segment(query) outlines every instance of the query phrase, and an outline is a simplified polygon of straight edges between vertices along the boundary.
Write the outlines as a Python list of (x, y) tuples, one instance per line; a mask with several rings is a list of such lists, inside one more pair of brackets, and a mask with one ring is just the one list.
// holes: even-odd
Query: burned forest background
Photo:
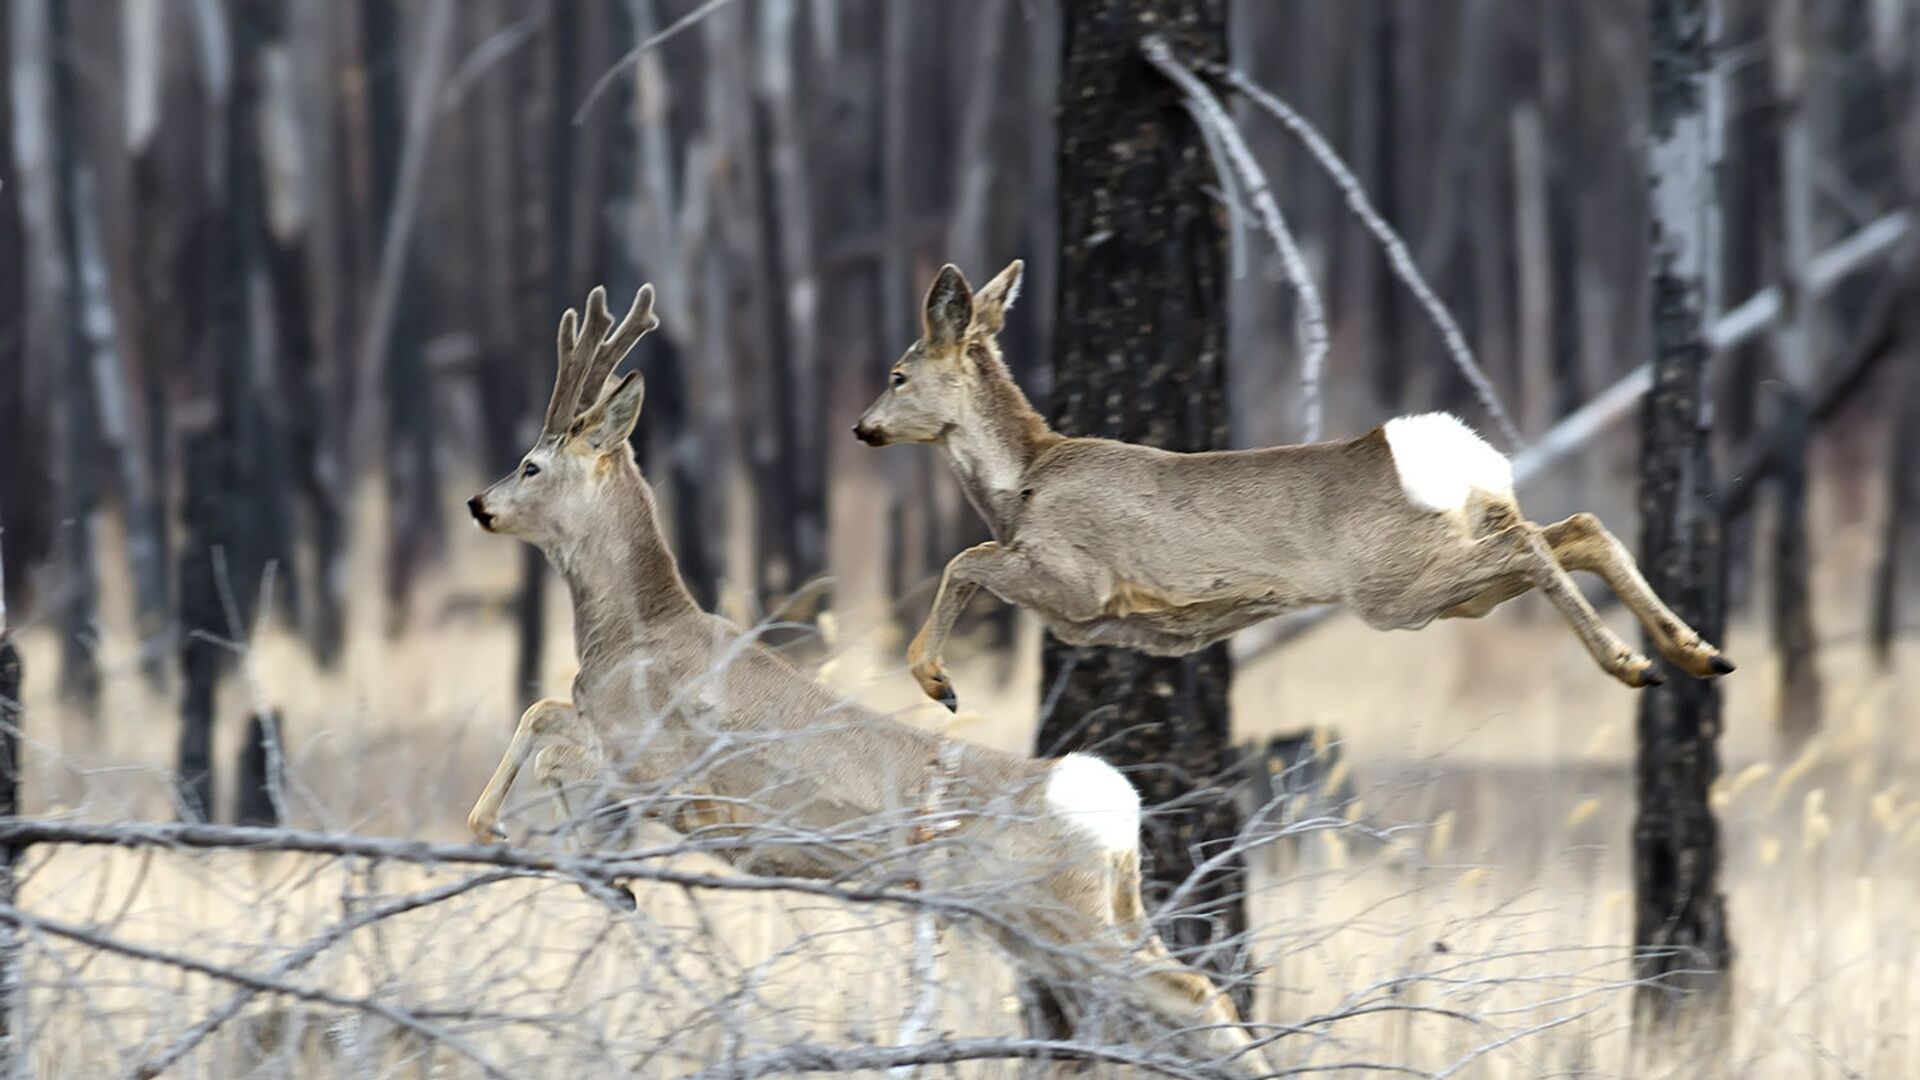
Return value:
[[(948, 555), (986, 534), (927, 453), (869, 454), (843, 430), (917, 329), (919, 293), (942, 261), (982, 277), (1017, 256), (1031, 267), (1005, 346), (1020, 382), (1047, 409), (1058, 234), (1053, 118), (1061, 49), (1052, 5), (823, 2), (458, 4), (31, 0), (8, 8), (11, 169), (0, 220), (12, 264), (4, 292), (5, 550), (15, 623), (59, 626), (62, 693), (86, 712), (97, 707), (107, 637), (125, 639), (145, 678), (196, 680), (172, 660), (197, 630), (228, 638), (266, 606), (326, 664), (338, 657), (354, 609), (376, 610), (380, 634), (404, 635), (466, 590), (437, 576), (463, 495), (516, 460), (545, 391), (555, 314), (603, 282), (617, 295), (646, 279), (660, 288), (664, 329), (641, 346), (651, 391), (637, 450), (666, 501), (683, 572), (708, 605), (724, 594), (753, 614), (915, 601)], [(1643, 168), (1645, 36), (1630, 6), (1237, 4), (1227, 34), (1237, 67), (1313, 118), (1401, 234), (1511, 407), (1522, 436), (1543, 434), (1650, 355)], [(1759, 5), (1728, 4), (1719, 64), (1727, 69), (1724, 297), (1806, 293), (1784, 232), (1809, 256), (1901, 207), (1910, 28), (1888, 4), (1812, 4), (1793, 32)], [(1354, 435), (1399, 412), (1439, 407), (1490, 424), (1435, 332), (1330, 180), (1276, 125), (1249, 129), (1327, 301), (1326, 435)], [(1219, 189), (1232, 245), (1225, 399), (1234, 446), (1300, 439), (1299, 373), (1285, 276), (1246, 207)], [(1755, 340), (1726, 351), (1716, 433), (1730, 456), (1782, 428), (1883, 411), (1816, 398), (1820, 361)], [(1873, 318), (1888, 275), (1861, 275), (1798, 321), (1832, 355)], [(1621, 470), (1624, 435), (1569, 466), (1549, 500), (1627, 508), (1633, 496)], [(527, 554), (510, 603), (519, 622), (515, 678), (529, 687), (546, 652), (543, 569)], [(1796, 139), (1812, 142), (1810, 220), (1785, 214), (1782, 160)], [(1755, 544), (1736, 526), (1730, 586), (1744, 599), (1758, 549), (1803, 564), (1791, 538)], [(100, 577), (110, 572), (132, 583), (134, 621), (116, 626), (99, 610)], [(345, 564), (355, 537), (377, 542), (378, 590), (353, 589)], [(1864, 488), (1871, 478), (1845, 468), (1832, 481)]]
[[(1348, 616), (1308, 611), (1177, 661), (1063, 646), (990, 596), (972, 605), (951, 654), (977, 688), (953, 734), (1029, 754), (1088, 748), (1117, 760), (1148, 798), (1149, 893), (1170, 943), (1267, 1019), (1332, 1015), (1302, 1068), (1377, 1044), (1416, 1074), (1531, 1075), (1554, 1069), (1634, 1072), (1614, 996), (1660, 1018), (1731, 970), (1751, 1007), (1712, 1051), (1769, 1075), (1919, 1072), (1920, 761), (1909, 734), (1920, 696), (1920, 220), (1920, 9), (1888, 0), (4, 0), (0, 20), (0, 688), (4, 819), (196, 823), (451, 838), (525, 706), (566, 692), (574, 668), (566, 593), (538, 550), (473, 530), (463, 503), (532, 443), (553, 376), (556, 320), (603, 284), (617, 308), (651, 281), (662, 322), (625, 364), (648, 380), (634, 446), (684, 577), (702, 605), (749, 625), (845, 691), (928, 727), (949, 722), (916, 691), (902, 656), (951, 556), (989, 534), (933, 450), (864, 447), (848, 430), (920, 329), (923, 290), (948, 261), (977, 285), (1016, 257), (1027, 269), (1001, 343), (1016, 379), (1058, 428), (1196, 450), (1354, 437), (1403, 412), (1454, 411), (1511, 456), (1529, 518), (1593, 511), (1633, 548), (1662, 594), (1742, 663), (1729, 680), (1633, 695), (1603, 680), (1538, 597), (1415, 635), (1378, 635)], [(185, 869), (48, 861), (20, 894), (75, 880), (138, 911), (219, 882), (221, 899), (153, 924), (153, 942), (190, 938), (250, 874), (142, 833)], [(1522, 993), (1530, 1058), (1368, 1014), (1394, 978), (1447, 1006), (1453, 961), (1475, 988), (1515, 994), (1536, 960), (1557, 980)], [(399, 849), (334, 847), (343, 882), (373, 898)], [(1016, 980), (991, 975), (978, 1012), (1044, 1034)], [(19, 841), (0, 834), (0, 923), (12, 918)], [(247, 878), (289, 917), (323, 901)], [(722, 914), (767, 936), (790, 910)], [(84, 996), (69, 973), (32, 992)]]

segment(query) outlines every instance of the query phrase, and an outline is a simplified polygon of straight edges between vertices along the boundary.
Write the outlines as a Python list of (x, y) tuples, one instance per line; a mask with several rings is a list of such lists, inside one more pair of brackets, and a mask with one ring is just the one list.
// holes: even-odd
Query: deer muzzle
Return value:
[(852, 429), (854, 436), (868, 445), (878, 447), (887, 445), (890, 441), (883, 429), (862, 422), (855, 425)]
[(488, 531), (493, 531), (493, 515), (486, 509), (481, 495), (477, 495), (467, 500), (467, 506), (472, 516), (481, 528)]

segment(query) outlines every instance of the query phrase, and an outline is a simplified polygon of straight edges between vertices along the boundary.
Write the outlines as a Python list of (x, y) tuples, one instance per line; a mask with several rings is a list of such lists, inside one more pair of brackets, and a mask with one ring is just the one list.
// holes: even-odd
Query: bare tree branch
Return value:
[(1339, 188), (1352, 212), (1377, 237), (1395, 273), (1422, 305), (1438, 329), (1454, 361), (1508, 444), (1517, 450), (1526, 444), (1484, 371), (1480, 367), (1456, 321), (1424, 279), (1402, 239), (1373, 206), (1358, 179), (1317, 129), (1294, 109), (1232, 67), (1209, 62), (1200, 65), (1201, 69), (1223, 80), (1276, 119), (1301, 140)]
[(10, 904), (0, 904), (0, 920), (27, 930), (61, 937), (94, 948), (145, 962), (165, 965), (248, 987), (256, 992), (274, 993), (371, 1014), (451, 1048), (481, 1068), (487, 1076), (508, 1080), (510, 1075), (491, 1063), (461, 1038), (402, 1010), (372, 998), (355, 998), (289, 984), (270, 977), (232, 970), (203, 960), (121, 941), (65, 922), (25, 912)]
[(1302, 392), (1303, 442), (1319, 441), (1322, 429), (1321, 376), (1328, 349), (1328, 334), (1323, 302), (1293, 235), (1274, 200), (1267, 179), (1224, 108), (1206, 84), (1174, 57), (1168, 45), (1159, 38), (1148, 38), (1141, 46), (1146, 58), (1185, 93), (1196, 122), (1211, 135), (1209, 145), (1219, 145), (1240, 177), (1265, 229), (1277, 249), (1296, 297), (1295, 318), (1296, 344), (1302, 355)]

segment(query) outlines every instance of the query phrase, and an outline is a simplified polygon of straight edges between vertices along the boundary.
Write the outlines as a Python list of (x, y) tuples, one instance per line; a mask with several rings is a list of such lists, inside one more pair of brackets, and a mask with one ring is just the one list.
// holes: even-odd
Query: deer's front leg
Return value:
[(499, 812), (509, 790), (541, 739), (572, 732), (578, 724), (578, 717), (571, 703), (557, 699), (541, 699), (524, 712), (507, 750), (469, 815), (468, 826), (473, 835), (483, 843), (507, 839), (498, 824)]
[(957, 699), (941, 660), (943, 648), (959, 616), (978, 589), (984, 587), (1006, 601), (1050, 611), (1060, 607), (1059, 595), (1064, 589), (1059, 579), (1021, 552), (990, 540), (961, 552), (948, 563), (930, 614), (908, 648), (909, 669), (927, 696), (956, 711)]

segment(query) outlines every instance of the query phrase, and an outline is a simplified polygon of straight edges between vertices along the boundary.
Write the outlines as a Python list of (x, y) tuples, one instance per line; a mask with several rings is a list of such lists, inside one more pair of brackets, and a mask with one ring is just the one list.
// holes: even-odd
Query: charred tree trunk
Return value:
[(44, 504), (43, 455), (32, 450), (43, 445), (44, 434), (35, 410), (29, 408), (26, 337), (26, 286), (28, 269), (18, 167), (14, 154), (11, 45), (13, 7), (0, 5), (0, 261), (0, 355), (0, 460), (10, 464), (0, 471), (0, 511), (4, 511), (11, 529), (0, 528), (0, 610), (24, 603), (25, 567), (40, 555), (30, 511)]
[(1879, 551), (1872, 584), (1870, 638), (1876, 663), (1883, 669), (1891, 665), (1892, 647), (1899, 634), (1900, 567), (1903, 562), (1913, 565), (1906, 553), (1911, 544), (1911, 520), (1920, 507), (1920, 455), (1915, 452), (1915, 432), (1920, 429), (1920, 296), (1912, 280), (1899, 286), (1909, 295), (1898, 317), (1906, 322), (1900, 347), (1905, 354), (1897, 380), (1896, 407), (1889, 424), (1889, 452), (1886, 499)]
[(1814, 55), (1805, 4), (1791, 0), (1774, 6), (1774, 71), (1779, 108), (1780, 222), (1777, 244), (1781, 314), (1773, 339), (1775, 369), (1779, 376), (1779, 413), (1774, 431), (1777, 502), (1770, 597), (1773, 640), (1781, 662), (1776, 730), (1790, 752), (1805, 742), (1820, 725), (1820, 680), (1815, 655), (1805, 497), (1809, 402), (1818, 358), (1817, 319), (1809, 278), (1814, 250), (1814, 152), (1808, 70)]
[[(317, 343), (309, 265), (312, 201), (295, 178), (311, 172), (297, 98), (300, 92), (286, 23), (292, 14), (276, 5), (262, 11), (260, 123), (257, 155), (264, 183), (259, 232), (273, 325), (274, 370), (296, 401), (325, 402), (328, 386)], [(321, 663), (330, 664), (338, 657), (343, 635), (339, 590), (327, 582), (333, 553), (340, 545), (341, 506), (325, 444), (325, 407), (289, 407), (273, 426), (275, 458), (286, 480), (270, 486), (298, 498), (304, 522), (316, 538), (313, 587), (303, 587), (290, 558), (284, 563), (290, 617), (297, 621)], [(283, 495), (281, 556), (292, 555), (292, 513)], [(278, 408), (288, 399), (285, 394), (274, 400)]]
[[(389, 634), (403, 630), (415, 579), (425, 560), (440, 547), (439, 489), (434, 450), (436, 424), (420, 329), (426, 321), (416, 259), (410, 251), (402, 259), (397, 307), (385, 349), (384, 385), (386, 390), (389, 541), (386, 581)], [(362, 14), (368, 62), (373, 214), (385, 230), (401, 227), (394, 215), (405, 138), (423, 136), (421, 132), (406, 132), (407, 114), (401, 76), (414, 65), (402, 63), (400, 5), (394, 0), (364, 0)]]
[[(128, 342), (137, 358), (145, 437), (147, 505), (128, 509), (152, 521), (162, 612), (172, 620), (168, 576), (175, 561), (168, 518), (171, 501), (170, 374), (185, 368), (196, 347), (198, 254), (194, 247), (207, 209), (200, 165), (204, 160), (197, 120), (204, 102), (198, 93), (184, 92), (192, 80), (171, 75), (164, 66), (164, 46), (170, 43), (155, 7), (148, 25), (129, 35), (124, 45), (146, 55), (126, 58), (131, 78), (143, 79), (131, 92), (150, 101), (143, 115), (128, 118), (127, 136), (130, 188), (132, 327)], [(164, 625), (143, 647), (143, 665), (150, 680), (160, 679), (173, 649), (170, 629)]]
[[(1060, 256), (1054, 340), (1053, 422), (1068, 435), (1111, 437), (1185, 452), (1225, 447), (1229, 436), (1225, 389), (1226, 269), (1223, 211), (1208, 192), (1219, 185), (1201, 135), (1183, 109), (1179, 91), (1152, 71), (1137, 51), (1141, 37), (1156, 32), (1189, 57), (1225, 60), (1224, 0), (1086, 0), (1064, 8), (1064, 68), (1058, 97)], [(1039, 755), (1089, 749), (1126, 768), (1148, 809), (1143, 840), (1149, 906), (1163, 899), (1235, 836), (1240, 817), (1219, 785), (1231, 763), (1228, 704), (1231, 664), (1224, 644), (1184, 658), (1158, 658), (1114, 648), (1073, 648), (1049, 638), (1045, 648)], [(1234, 973), (1244, 921), (1244, 869), (1236, 858), (1193, 891), (1191, 903), (1160, 928), (1173, 951), (1218, 972)], [(1249, 988), (1239, 981), (1233, 993), (1245, 1006)]]
[(222, 660), (216, 636), (224, 625), (215, 565), (222, 553), (219, 540), (224, 531), (221, 490), (226, 457), (219, 432), (204, 432), (189, 439), (183, 451), (186, 485), (183, 513), (184, 536), (178, 570), (179, 614), (181, 623), (180, 652), (182, 682), (181, 723), (175, 778), (177, 808), (184, 821), (210, 821), (215, 789), (212, 752), (215, 699)]
[[(1713, 307), (1718, 231), (1714, 178), (1720, 117), (1710, 70), (1711, 0), (1655, 0), (1651, 9), (1651, 140), (1649, 167), (1653, 214), (1650, 259), (1654, 339), (1653, 386), (1644, 406), (1641, 459), (1642, 566), (1653, 589), (1709, 640), (1720, 640), (1724, 621), (1720, 528), (1710, 451), (1707, 403), (1705, 321)], [(1666, 664), (1666, 685), (1642, 691), (1638, 720), (1638, 810), (1634, 830), (1636, 976), (1640, 979), (1639, 1016), (1645, 1023), (1666, 1023), (1686, 1014), (1709, 1016), (1732, 958), (1725, 904), (1717, 883), (1721, 858), (1719, 830), (1707, 798), (1719, 771), (1720, 698), (1716, 683), (1692, 679)]]
[[(544, 53), (539, 58), (533, 84), (536, 90), (524, 112), (525, 134), (520, 143), (528, 152), (522, 158), (520, 175), (527, 181), (526, 241), (521, 250), (544, 254), (544, 262), (527, 282), (526, 297), (526, 324), (530, 343), (544, 340), (557, 313), (581, 303), (581, 298), (569, 296), (567, 271), (571, 260), (571, 217), (574, 174), (573, 129), (566, 102), (574, 100), (574, 67), (570, 53), (576, 17), (574, 0), (553, 0)], [(529, 700), (538, 696), (540, 664), (545, 644), (545, 597), (548, 581), (545, 558), (532, 548), (522, 552), (522, 584), (517, 603), (518, 647), (516, 666), (518, 685)], [(545, 146), (544, 160), (537, 148)]]
[(281, 792), (283, 788), (281, 741), (281, 715), (278, 709), (252, 714), (236, 766), (238, 789), (234, 823), (242, 826), (275, 827), (282, 824)]
[[(1883, 670), (1891, 666), (1893, 645), (1900, 632), (1901, 563), (1911, 566), (1912, 520), (1920, 511), (1920, 461), (1916, 461), (1915, 432), (1920, 429), (1920, 269), (1920, 240), (1910, 239), (1904, 276), (1894, 286), (1900, 291), (1896, 319), (1902, 339), (1897, 343), (1904, 360), (1896, 377), (1895, 409), (1889, 423), (1886, 501), (1878, 555), (1871, 586), (1869, 634), (1875, 661)], [(1901, 141), (1900, 183), (1909, 206), (1920, 201), (1920, 73), (1910, 72), (1907, 87), (1908, 122)], [(1920, 20), (1909, 19), (1906, 40), (1920, 43)], [(1903, 587), (1912, 587), (1911, 575)]]
[(81, 137), (75, 101), (74, 58), (77, 52), (69, 0), (54, 0), (50, 7), (52, 50), (50, 65), (61, 237), (66, 273), (68, 351), (62, 367), (66, 464), (60, 515), (69, 528), (63, 539), (66, 568), (60, 605), (61, 657), (59, 686), (62, 697), (77, 704), (90, 718), (96, 711), (101, 681), (95, 647), (97, 636), (97, 583), (94, 564), (94, 517), (97, 501), (98, 420), (84, 325), (83, 216), (96, 212), (85, 197), (91, 189), (80, 154)]
[[(20, 704), (22, 700), (22, 663), (14, 643), (4, 593), (6, 578), (4, 563), (0, 563), (0, 818), (12, 818), (19, 814), (19, 746), (24, 714)], [(0, 1068), (10, 1069), (22, 1055), (15, 1038), (16, 1010), (24, 1003), (18, 1000), (20, 985), (18, 974), (18, 928), (11, 925), (0, 929)], [(11, 843), (0, 846), (0, 904), (15, 905), (17, 895), (16, 868), (22, 848)], [(0, 10), (0, 70), (7, 66), (7, 14)], [(0, 141), (0, 150), (10, 154), (10, 142)], [(9, 104), (0, 90), (0, 105)], [(0, 134), (7, 134), (1, 122)]]
[(260, 217), (260, 165), (254, 137), (260, 11), (255, 0), (244, 0), (226, 11), (232, 81), (219, 108), (223, 131), (217, 164), (222, 187), (211, 203), (221, 208), (212, 239), (203, 249), (203, 273), (208, 283), (207, 338), (217, 414), (210, 428), (189, 438), (185, 451), (184, 539), (178, 570), (183, 688), (181, 732), (176, 765), (176, 794), (184, 821), (211, 821), (216, 804), (212, 748), (217, 686), (226, 657), (220, 642), (242, 639), (250, 631), (266, 564), (284, 553), (284, 527), (274, 519), (281, 509), (270, 464), (268, 418), (253, 371), (248, 295)]

